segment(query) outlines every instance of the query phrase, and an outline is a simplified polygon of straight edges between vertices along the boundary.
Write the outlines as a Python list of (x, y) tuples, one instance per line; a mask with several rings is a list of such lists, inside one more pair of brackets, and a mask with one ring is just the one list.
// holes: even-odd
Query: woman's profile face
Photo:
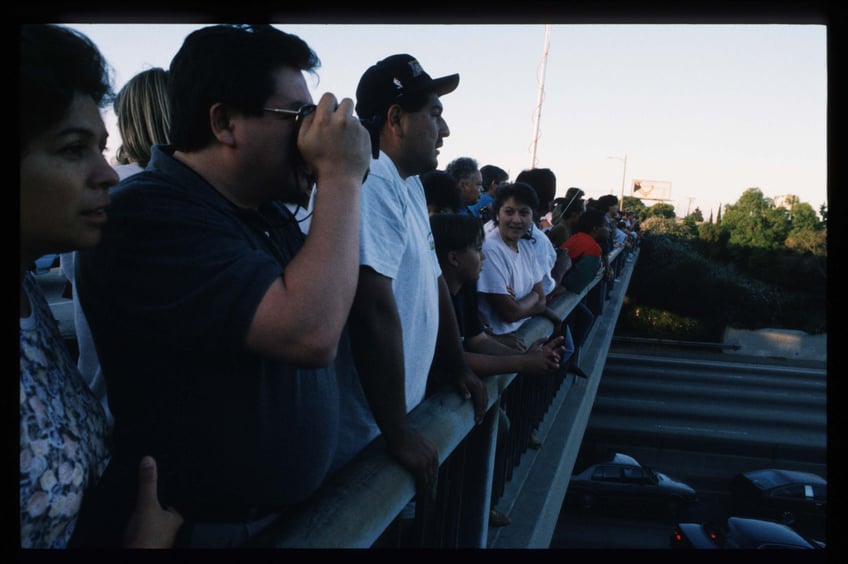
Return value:
[(528, 230), (533, 220), (533, 212), (530, 205), (520, 203), (513, 197), (509, 197), (503, 203), (498, 212), (498, 227), (502, 240), (509, 242), (517, 242)]
[(22, 259), (32, 260), (46, 254), (93, 247), (99, 242), (102, 228), (107, 218), (105, 210), (109, 203), (108, 188), (118, 183), (118, 175), (103, 156), (107, 134), (98, 106), (90, 97), (77, 94), (64, 117), (52, 127), (34, 139), (22, 154), (20, 162), (20, 226)]

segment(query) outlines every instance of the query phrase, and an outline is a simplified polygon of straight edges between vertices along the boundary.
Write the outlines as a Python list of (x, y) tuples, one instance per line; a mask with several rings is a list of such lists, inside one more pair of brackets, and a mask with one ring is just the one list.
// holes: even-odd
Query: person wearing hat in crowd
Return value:
[(450, 294), (439, 266), (433, 243), (425, 194), (419, 175), (437, 168), (439, 150), (449, 133), (440, 97), (454, 91), (460, 82), (458, 73), (433, 79), (411, 54), (394, 54), (369, 67), (361, 77), (356, 92), (356, 114), (371, 132), (372, 156), (369, 175), (362, 188), (360, 224), (360, 265), (357, 289), (349, 320), (352, 359), (347, 370), (339, 370), (345, 395), (342, 404), (338, 455), (332, 467), (339, 468), (382, 432), (388, 451), (412, 473), (418, 485), (432, 484), (440, 465), (436, 444), (408, 423), (407, 414), (425, 398), (430, 370), (450, 381), (464, 398), (472, 401), (477, 423), (482, 422), (487, 405), (487, 392), (482, 382), (466, 364)]

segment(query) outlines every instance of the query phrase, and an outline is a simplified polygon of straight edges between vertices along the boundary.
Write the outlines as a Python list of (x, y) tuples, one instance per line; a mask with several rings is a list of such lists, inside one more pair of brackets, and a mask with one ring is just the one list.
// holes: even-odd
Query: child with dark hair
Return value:
[(514, 372), (543, 373), (557, 369), (562, 350), (562, 337), (558, 337), (545, 344), (547, 337), (538, 341), (525, 352), (520, 352), (499, 342), (484, 331), (477, 309), (476, 283), (485, 259), (482, 248), (483, 242), (483, 231), (478, 220), (472, 216), (455, 214), (436, 214), (430, 218), (437, 256), (452, 297), (468, 364), (474, 372), (481, 376)]
[[(523, 352), (503, 344), (484, 330), (478, 315), (476, 285), (485, 257), (482, 250), (483, 231), (478, 219), (472, 216), (456, 214), (439, 214), (429, 217), (438, 259), (452, 298), (467, 364), (480, 377), (510, 373), (545, 374), (557, 370), (564, 351), (562, 336), (552, 339), (542, 338)], [(507, 515), (491, 507), (488, 523), (493, 526), (503, 526), (512, 523)], [(504, 411), (500, 411), (499, 438), (503, 439), (508, 431), (509, 420)], [(498, 448), (498, 456), (502, 454)]]
[(433, 170), (420, 175), (430, 216), (443, 213), (456, 213), (462, 206), (462, 202), (460, 192), (455, 178), (445, 171), (437, 170)]

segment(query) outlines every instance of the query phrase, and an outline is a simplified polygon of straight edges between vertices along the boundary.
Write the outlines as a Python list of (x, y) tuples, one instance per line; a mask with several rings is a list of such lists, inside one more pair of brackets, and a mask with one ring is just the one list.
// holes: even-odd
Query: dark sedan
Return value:
[(674, 549), (816, 549), (825, 548), (823, 544), (808, 540), (788, 526), (771, 521), (732, 516), (724, 522), (694, 523), (678, 523), (673, 530), (670, 540), (670, 546)]
[(631, 456), (621, 453), (615, 453), (607, 459), (589, 466), (580, 472), (572, 475), (566, 495), (581, 508), (590, 509), (599, 506), (618, 509), (628, 509), (641, 511), (653, 509), (675, 516), (682, 508), (698, 501), (697, 494), (693, 488), (649, 467), (643, 466)]
[(748, 516), (771, 520), (790, 526), (800, 532), (818, 539), (825, 540), (827, 500), (827, 480), (813, 473), (772, 468), (751, 471), (738, 474), (730, 481), (731, 506), (733, 514)]

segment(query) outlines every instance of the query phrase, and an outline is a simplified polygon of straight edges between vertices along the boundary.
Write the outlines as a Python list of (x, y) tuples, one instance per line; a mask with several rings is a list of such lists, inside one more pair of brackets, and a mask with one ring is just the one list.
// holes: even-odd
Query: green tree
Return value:
[(791, 225), (788, 212), (785, 208), (775, 208), (772, 199), (764, 197), (759, 188), (748, 188), (734, 205), (727, 205), (722, 222), (722, 227), (730, 232), (729, 244), (736, 247), (752, 249), (778, 249), (783, 247)]
[(727, 247), (729, 236), (729, 232), (716, 223), (703, 223), (698, 226), (698, 237), (694, 242), (697, 249), (706, 257), (712, 260), (727, 262), (729, 258), (727, 251)]
[(644, 213), (647, 208), (641, 199), (631, 196), (624, 196), (620, 209), (625, 210), (631, 211), (635, 212), (637, 218), (643, 219)]
[(686, 232), (686, 238), (694, 238), (698, 236), (698, 225), (694, 214), (690, 214), (683, 218), (681, 223), (684, 228)]
[(699, 223), (703, 222), (704, 220), (703, 214), (699, 207), (697, 207), (686, 217), (692, 217), (694, 222)]
[(785, 244), (787, 248), (798, 252), (811, 254), (820, 257), (827, 257), (827, 229), (815, 230), (806, 229), (796, 230), (794, 229), (787, 238)]
[(670, 219), (674, 219), (676, 216), (673, 205), (664, 203), (655, 203), (647, 211), (646, 218), (653, 217), (658, 217)]
[(815, 211), (810, 204), (802, 202), (797, 202), (791, 208), (790, 212), (791, 228), (790, 235), (799, 231), (809, 230), (814, 231), (822, 229), (823, 225)]
[(820, 207), (819, 210), (819, 215), (820, 215), (822, 219), (822, 223), (823, 223), (825, 227), (827, 225), (827, 221), (828, 209), (827, 204), (823, 203)]
[(683, 222), (678, 223), (675, 219), (663, 217), (658, 215), (654, 215), (647, 218), (641, 225), (642, 231), (647, 234), (658, 235), (666, 235), (673, 238), (684, 240), (690, 238), (691, 234), (688, 228)]

